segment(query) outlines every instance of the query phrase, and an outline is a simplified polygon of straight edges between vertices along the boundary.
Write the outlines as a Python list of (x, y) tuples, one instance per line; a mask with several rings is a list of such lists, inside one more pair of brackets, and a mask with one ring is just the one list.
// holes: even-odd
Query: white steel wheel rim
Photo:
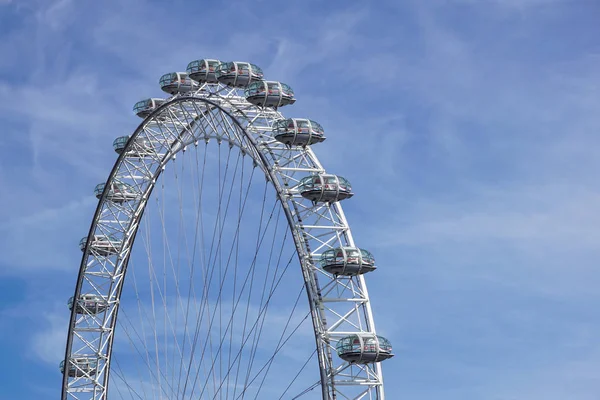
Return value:
[[(364, 277), (334, 277), (318, 269), (318, 256), (324, 250), (335, 247), (354, 246), (351, 233), (339, 203), (315, 205), (303, 199), (293, 186), (307, 174), (325, 172), (310, 148), (288, 147), (272, 139), (271, 125), (274, 121), (284, 117), (276, 111), (261, 109), (251, 105), (233, 89), (206, 83), (192, 96), (175, 96), (152, 113), (135, 132), (113, 168), (108, 181), (125, 182), (140, 190), (140, 200), (119, 205), (120, 210), (102, 195), (88, 237), (100, 233), (116, 236), (120, 243), (118, 256), (106, 257), (94, 254), (90, 241), (86, 244), (76, 288), (75, 297), (93, 290), (107, 299), (109, 306), (106, 311), (97, 315), (79, 315), (72, 310), (65, 361), (83, 356), (98, 359), (96, 373), (73, 378), (64, 373), (62, 398), (105, 399), (108, 387), (112, 348), (123, 281), (141, 216), (152, 191), (167, 162), (188, 146), (213, 139), (238, 147), (243, 155), (249, 155), (274, 187), (288, 223), (301, 264), (313, 322), (320, 375), (317, 383), (308, 389), (320, 386), (323, 398), (358, 398), (383, 399), (383, 383), (380, 365), (350, 365), (335, 356), (335, 342), (343, 336), (356, 333), (375, 334), (373, 320)], [(137, 138), (145, 138), (154, 145), (155, 155), (131, 158), (128, 153)]]

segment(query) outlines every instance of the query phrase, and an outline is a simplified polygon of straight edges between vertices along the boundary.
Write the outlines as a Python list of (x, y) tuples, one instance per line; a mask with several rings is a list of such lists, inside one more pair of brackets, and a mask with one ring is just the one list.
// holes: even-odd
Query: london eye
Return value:
[(365, 275), (378, 273), (374, 255), (355, 242), (341, 203), (366, 194), (353, 192), (350, 181), (339, 171), (327, 171), (312, 150), (325, 140), (325, 129), (310, 117), (286, 118), (280, 111), (296, 102), (294, 90), (284, 83), (264, 79), (263, 70), (251, 63), (202, 59), (188, 63), (187, 71), (167, 73), (158, 80), (166, 98), (149, 98), (134, 104), (134, 113), (143, 120), (133, 134), (117, 136), (112, 146), (118, 157), (105, 182), (91, 187), (99, 202), (89, 230), (79, 242), (83, 254), (74, 294), (67, 302), (71, 313), (65, 356), (59, 367), (63, 375), (61, 399), (306, 399), (385, 399), (381, 362), (393, 356), (390, 342), (376, 331)]

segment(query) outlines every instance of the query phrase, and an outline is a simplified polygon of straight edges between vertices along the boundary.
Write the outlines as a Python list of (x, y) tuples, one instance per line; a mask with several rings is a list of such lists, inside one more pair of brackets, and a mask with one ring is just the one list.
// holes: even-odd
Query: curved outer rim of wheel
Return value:
[[(176, 114), (179, 110), (185, 115), (184, 104), (204, 107), (199, 114), (183, 116), (186, 123), (179, 132), (165, 132), (162, 143), (164, 154), (157, 152), (152, 175), (146, 175), (139, 181), (148, 183), (129, 221), (118, 256), (114, 263), (114, 271), (107, 297), (110, 309), (105, 312), (96, 354), (99, 358), (98, 373), (103, 379), (89, 379), (87, 391), (93, 393), (93, 399), (105, 399), (108, 388), (110, 360), (120, 298), (130, 253), (144, 209), (158, 178), (168, 162), (180, 151), (200, 140), (227, 140), (229, 144), (239, 147), (243, 154), (249, 154), (275, 188), (279, 202), (283, 208), (289, 227), (292, 232), (297, 253), (302, 269), (313, 323), (321, 376), (320, 382), (324, 399), (336, 399), (336, 379), (343, 370), (347, 376), (348, 365), (335, 366), (332, 358), (333, 348), (329, 340), (339, 338), (341, 333), (328, 329), (324, 306), (324, 290), (331, 282), (320, 288), (317, 276), (316, 259), (310, 249), (310, 228), (304, 225), (300, 216), (304, 211), (299, 208), (299, 194), (288, 187), (290, 173), (279, 165), (278, 153), (283, 149), (274, 142), (258, 141), (249, 131), (254, 129), (248, 114), (253, 113), (264, 116), (267, 111), (243, 102), (239, 97), (214, 97), (214, 92), (207, 96), (201, 93), (202, 88), (220, 86), (205, 84), (194, 96), (175, 96), (167, 101), (146, 118), (134, 132), (112, 168), (107, 183), (115, 180), (119, 171), (128, 161), (128, 153), (132, 148), (136, 139), (152, 124), (165, 125), (164, 118), (166, 113), (172, 121), (181, 121)], [(75, 300), (79, 297), (90, 260), (99, 259), (91, 253), (90, 239), (97, 231), (100, 216), (111, 204), (106, 198), (106, 188), (99, 202), (90, 228), (79, 271), (74, 296)], [(196, 137), (191, 129), (196, 129), (197, 122), (206, 119), (214, 110), (227, 118), (229, 123), (228, 137), (218, 133)], [(360, 330), (375, 335), (373, 317), (363, 275), (355, 277), (360, 293), (361, 310), (356, 310), (357, 317), (364, 320)], [(359, 383), (375, 394), (377, 399), (384, 399), (382, 374), (380, 364), (376, 363), (372, 367), (362, 366), (368, 379)], [(334, 235), (348, 246), (355, 246), (340, 203), (324, 206), (339, 219)], [(77, 327), (78, 316), (74, 306), (71, 312), (65, 357), (65, 363), (73, 356), (73, 341)], [(311, 149), (307, 147), (295, 151), (303, 154), (302, 158), (312, 164), (313, 172), (320, 173), (324, 171)], [(67, 399), (70, 387), (68, 373), (63, 375), (62, 400)], [(267, 113), (270, 120), (283, 118), (277, 111)], [(347, 323), (347, 315), (332, 325), (339, 327)], [(298, 168), (298, 172), (306, 174), (307, 168)], [(324, 246), (330, 246), (329, 242), (318, 241)], [(351, 381), (345, 381), (342, 386), (347, 386)], [(359, 303), (353, 298), (353, 306)], [(273, 159), (271, 164), (267, 155)], [(249, 123), (244, 128), (243, 122)], [(335, 283), (339, 278), (332, 279)]]

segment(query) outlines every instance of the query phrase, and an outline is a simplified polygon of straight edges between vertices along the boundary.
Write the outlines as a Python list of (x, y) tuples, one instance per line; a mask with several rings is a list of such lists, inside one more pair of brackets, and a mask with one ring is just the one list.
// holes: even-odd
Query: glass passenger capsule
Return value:
[(352, 335), (343, 338), (338, 341), (336, 347), (337, 353), (340, 358), (348, 362), (360, 364), (365, 364), (379, 362), (393, 357), (391, 344), (387, 339), (381, 336), (377, 336), (366, 334)]
[(155, 110), (160, 106), (166, 102), (166, 100), (159, 98), (151, 98), (143, 100), (138, 102), (134, 105), (133, 110), (137, 116), (141, 118), (145, 118), (151, 114)]
[(273, 135), (276, 140), (289, 146), (303, 146), (310, 145), (321, 142), (325, 140), (324, 131), (321, 125), (314, 121), (307, 119), (301, 119), (291, 118), (276, 121), (273, 126)]
[(165, 74), (160, 78), (159, 83), (162, 90), (169, 94), (173, 95), (177, 93), (184, 93), (192, 91), (198, 88), (198, 83), (194, 81), (188, 76), (187, 72), (174, 72)]
[[(150, 156), (156, 154), (154, 149), (148, 140), (140, 137), (135, 139), (133, 144), (130, 148), (126, 153), (128, 157), (135, 157), (140, 158)], [(126, 147), (129, 140), (131, 136), (123, 136), (116, 138), (113, 142), (113, 147), (116, 153), (121, 154)]]
[[(79, 299), (76, 303), (76, 314), (96, 314), (100, 313), (104, 311), (108, 308), (108, 303), (105, 298), (99, 295), (95, 294), (83, 294), (79, 296)], [(72, 310), (74, 302), (74, 297), (70, 297), (68, 301), (68, 306), (69, 310)]]
[[(94, 235), (90, 243), (90, 247), (92, 252), (97, 254), (101, 256), (108, 256), (117, 254), (120, 249), (121, 245), (121, 241), (111, 236), (103, 235)], [(80, 240), (79, 245), (81, 251), (85, 251), (86, 246), (88, 238), (86, 236)]]
[(251, 83), (257, 81), (262, 80), (263, 76), (263, 71), (256, 65), (245, 62), (227, 62), (219, 64), (215, 74), (218, 81), (226, 85), (236, 87), (245, 87)]
[(353, 196), (352, 190), (349, 182), (344, 178), (340, 176), (322, 174), (324, 175), (313, 175), (303, 178), (298, 185), (298, 190), (303, 197), (316, 203), (321, 202), (326, 202), (330, 203), (346, 199)]
[[(93, 358), (89, 357), (76, 357), (69, 360), (68, 373), (68, 377), (74, 377), (95, 376), (97, 369), (97, 360)], [(63, 360), (59, 365), (61, 373), (65, 374), (65, 361)]]
[(287, 105), (292, 104), (296, 101), (293, 90), (288, 85), (275, 81), (257, 81), (250, 84), (245, 90), (245, 96), (248, 102), (261, 107), (273, 107), (275, 108)]
[(221, 62), (219, 60), (207, 59), (202, 59), (200, 60), (196, 60), (189, 63), (186, 70), (190, 78), (198, 82), (203, 83), (217, 83), (218, 81), (215, 73)]
[(375, 260), (372, 254), (366, 250), (353, 247), (344, 247), (340, 248), (335, 248), (323, 252), (320, 259), (320, 264), (322, 269), (332, 274), (336, 275), (353, 276), (370, 272), (376, 269), (375, 264)]
[[(128, 184), (120, 182), (113, 182), (110, 187), (106, 195), (106, 199), (114, 203), (121, 203), (137, 199), (140, 194), (135, 188)], [(101, 183), (95, 186), (94, 193), (96, 198), (100, 199), (105, 189), (106, 185), (105, 183)]]

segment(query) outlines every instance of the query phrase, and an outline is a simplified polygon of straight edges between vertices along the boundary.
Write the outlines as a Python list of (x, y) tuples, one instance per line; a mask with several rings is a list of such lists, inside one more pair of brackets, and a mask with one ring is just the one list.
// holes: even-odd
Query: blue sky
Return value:
[(378, 330), (393, 341), (396, 357), (384, 365), (388, 398), (469, 400), (596, 399), (600, 390), (600, 348), (596, 337), (600, 327), (597, 260), (599, 256), (600, 191), (597, 186), (600, 121), (600, 29), (597, 24), (600, 2), (580, 0), (456, 0), (356, 2), (324, 2), (232, 1), (224, 3), (143, 0), (87, 2), (68, 0), (0, 0), (0, 155), (0, 294), (0, 399), (55, 399), (61, 387), (57, 364), (63, 353), (68, 317), (65, 302), (72, 292), (81, 255), (76, 243), (87, 231), (96, 203), (92, 188), (107, 177), (115, 157), (110, 145), (115, 137), (131, 133), (140, 121), (130, 111), (138, 99), (161, 95), (157, 82), (162, 73), (183, 69), (193, 59), (247, 60), (262, 66), (267, 77), (291, 84), (298, 102), (283, 113), (293, 117), (310, 117), (324, 125), (329, 140), (314, 148), (326, 168), (351, 180), (356, 196), (344, 204), (356, 241), (375, 254), (380, 268), (368, 278)]

